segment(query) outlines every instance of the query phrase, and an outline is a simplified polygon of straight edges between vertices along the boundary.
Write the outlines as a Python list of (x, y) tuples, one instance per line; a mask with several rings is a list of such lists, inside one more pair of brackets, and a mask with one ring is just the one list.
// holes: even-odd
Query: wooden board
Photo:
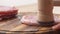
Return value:
[[(50, 28), (52, 27), (46, 27), (34, 26), (29, 26), (21, 23), (20, 20), (21, 19), (20, 16), (19, 17), (7, 20), (1, 21), (0, 24), (0, 33), (7, 34), (45, 34), (49, 33), (48, 34), (50, 33), (55, 34), (53, 33), (57, 31), (54, 31)], [(60, 15), (56, 15), (54, 16), (58, 16)]]
[[(8, 32), (8, 33), (11, 32), (11, 33), (15, 31), (18, 32), (18, 31), (20, 32), (21, 31), (23, 32), (24, 31), (25, 32), (25, 31), (32, 31), (35, 32), (35, 31), (38, 31), (39, 28), (39, 26), (37, 26), (35, 27), (35, 26), (28, 26), (29, 25), (21, 24), (20, 20), (21, 19), (19, 15), (17, 18), (9, 19), (8, 20), (5, 20), (0, 22), (0, 33), (7, 33)], [(12, 31), (12, 32), (11, 31)]]

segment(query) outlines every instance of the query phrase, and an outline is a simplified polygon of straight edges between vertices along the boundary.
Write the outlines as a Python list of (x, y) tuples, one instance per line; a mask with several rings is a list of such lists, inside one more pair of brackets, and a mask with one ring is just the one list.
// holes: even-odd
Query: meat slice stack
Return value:
[(0, 20), (4, 19), (4, 18), (8, 19), (6, 18), (11, 18), (16, 16), (18, 12), (18, 11), (19, 10), (14, 7), (10, 7), (4, 6), (0, 6)]

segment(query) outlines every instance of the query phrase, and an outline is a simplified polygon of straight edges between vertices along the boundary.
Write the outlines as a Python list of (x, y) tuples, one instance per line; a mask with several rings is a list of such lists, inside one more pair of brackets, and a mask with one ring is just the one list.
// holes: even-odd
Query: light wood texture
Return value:
[[(13, 18), (15, 19), (11, 19), (3, 21), (0, 22), (0, 33), (13, 34), (27, 34), (27, 33), (31, 34), (35, 33), (36, 34), (40, 33), (40, 34), (44, 33), (48, 33), (53, 32), (54, 34), (54, 31), (50, 29), (52, 28), (50, 27), (45, 27), (35, 26), (31, 26), (24, 24), (23, 25), (20, 21), (20, 18)], [(60, 15), (54, 15), (58, 17)], [(3, 30), (3, 31), (2, 32), (2, 30)]]

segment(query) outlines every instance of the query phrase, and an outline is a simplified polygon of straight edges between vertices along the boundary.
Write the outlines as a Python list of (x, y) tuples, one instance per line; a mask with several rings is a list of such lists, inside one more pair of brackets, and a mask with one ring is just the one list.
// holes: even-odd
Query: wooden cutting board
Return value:
[[(14, 32), (14, 31), (18, 32), (23, 31), (21, 32), (25, 31), (23, 32), (28, 31), (26, 32), (30, 31), (33, 31), (34, 32), (38, 31), (39, 27), (40, 26), (29, 26), (21, 23), (20, 20), (20, 19), (23, 17), (19, 16), (15, 18), (14, 18), (1, 21), (0, 22), (0, 33), (9, 33), (10, 31), (11, 33)], [(11, 32), (11, 31), (12, 31), (12, 32)]]
[[(47, 27), (35, 26), (29, 26), (21, 23), (20, 20), (20, 19), (23, 17), (19, 16), (18, 17), (6, 20), (0, 22), (0, 33), (7, 34), (47, 34), (52, 33), (50, 34), (55, 34), (57, 33), (54, 33), (58, 31), (54, 31), (50, 28), (52, 27)], [(54, 15), (55, 17), (59, 17), (60, 15)]]

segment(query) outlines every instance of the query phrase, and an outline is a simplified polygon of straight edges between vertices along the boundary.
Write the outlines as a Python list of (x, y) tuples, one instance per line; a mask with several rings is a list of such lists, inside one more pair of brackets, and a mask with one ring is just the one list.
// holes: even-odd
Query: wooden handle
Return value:
[(38, 16), (38, 20), (42, 22), (48, 22), (53, 21), (53, 12), (52, 14), (53, 6), (53, 0), (38, 0), (38, 9), (39, 11)]

